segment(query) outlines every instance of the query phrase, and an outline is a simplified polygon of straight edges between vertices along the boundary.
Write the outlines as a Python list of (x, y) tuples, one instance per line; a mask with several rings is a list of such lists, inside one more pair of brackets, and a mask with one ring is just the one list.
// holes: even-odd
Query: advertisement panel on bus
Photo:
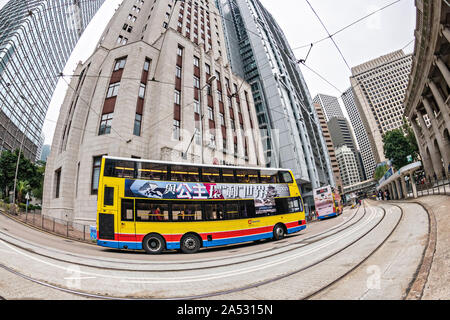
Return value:
[(125, 179), (125, 197), (131, 197), (156, 199), (191, 200), (237, 200), (254, 199), (256, 212), (257, 214), (274, 213), (276, 212), (275, 198), (285, 197), (289, 197), (290, 193), (288, 184), (247, 184), (206, 183), (194, 182), (171, 182), (155, 181), (137, 180)]
[(321, 219), (334, 216), (336, 215), (334, 199), (332, 191), (331, 186), (327, 186), (313, 190), (315, 206), (318, 219)]

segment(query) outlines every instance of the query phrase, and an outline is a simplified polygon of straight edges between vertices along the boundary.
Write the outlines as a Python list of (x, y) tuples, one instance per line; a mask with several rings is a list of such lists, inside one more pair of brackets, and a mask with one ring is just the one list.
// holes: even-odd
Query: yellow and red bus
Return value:
[(99, 182), (97, 220), (97, 245), (120, 249), (143, 250), (151, 254), (159, 254), (165, 250), (180, 249), (185, 253), (194, 253), (203, 247), (220, 246), (272, 238), (277, 240), (306, 228), (304, 207), (300, 192), (291, 171), (280, 169), (213, 166), (111, 157), (103, 157)]

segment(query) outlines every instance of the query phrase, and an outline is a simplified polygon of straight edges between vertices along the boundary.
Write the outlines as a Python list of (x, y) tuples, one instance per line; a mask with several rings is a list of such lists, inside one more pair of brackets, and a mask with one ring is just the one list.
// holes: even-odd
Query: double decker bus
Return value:
[(325, 187), (319, 188), (313, 190), (315, 206), (316, 211), (318, 219), (323, 219), (340, 215), (343, 212), (341, 203), (341, 198), (338, 192), (334, 193), (330, 185)]
[(97, 245), (119, 249), (144, 250), (150, 254), (158, 254), (166, 250), (176, 249), (186, 253), (194, 253), (203, 247), (212, 247), (254, 241), (271, 238), (277, 240), (306, 228), (306, 224), (303, 201), (291, 171), (280, 169), (253, 168), (203, 165), (110, 157), (103, 157), (99, 182), (97, 220)]

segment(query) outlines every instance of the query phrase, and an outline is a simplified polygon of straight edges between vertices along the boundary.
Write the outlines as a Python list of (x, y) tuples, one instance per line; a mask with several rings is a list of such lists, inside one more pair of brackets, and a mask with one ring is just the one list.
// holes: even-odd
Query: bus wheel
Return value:
[(149, 254), (160, 254), (165, 248), (166, 244), (164, 239), (161, 235), (154, 233), (145, 236), (143, 240), (143, 247), (145, 251)]
[(273, 231), (273, 239), (276, 240), (280, 240), (284, 238), (285, 236), (285, 229), (283, 225), (281, 224), (276, 224)]
[(182, 237), (182, 238), (180, 242), (181, 251), (186, 254), (192, 254), (198, 252), (201, 246), (201, 241), (199, 237), (197, 235), (193, 234), (187, 234)]

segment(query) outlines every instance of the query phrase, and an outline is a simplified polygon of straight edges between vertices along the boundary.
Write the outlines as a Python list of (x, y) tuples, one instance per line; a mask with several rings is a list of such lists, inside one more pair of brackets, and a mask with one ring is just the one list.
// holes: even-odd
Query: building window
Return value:
[(138, 114), (136, 114), (135, 118), (133, 134), (137, 136), (139, 136), (141, 135), (141, 131), (142, 115)]
[(176, 120), (174, 120), (173, 123), (173, 138), (176, 140), (180, 140), (180, 121)]
[(175, 90), (175, 94), (174, 98), (175, 100), (175, 104), (180, 105), (181, 105), (181, 92), (179, 90)]
[(114, 66), (114, 71), (116, 71), (124, 68), (126, 63), (126, 58), (122, 58), (117, 60), (116, 59), (115, 68)]
[(195, 100), (194, 101), (194, 112), (200, 114), (200, 105), (199, 101)]
[(140, 84), (139, 93), (138, 95), (140, 99), (141, 98), (144, 99), (145, 95), (146, 85), (142, 83)]
[(111, 125), (113, 117), (113, 113), (108, 113), (110, 114), (103, 114), (101, 120), (99, 132), (99, 135), (109, 134), (111, 130)]
[(214, 120), (214, 115), (213, 108), (209, 107), (208, 108), (208, 116), (209, 120)]
[(120, 82), (118, 82), (116, 83), (110, 84), (108, 88), (107, 97), (105, 98), (109, 98), (117, 96), (120, 85)]
[(220, 124), (221, 126), (225, 126), (225, 122), (224, 115), (221, 113), (219, 113), (219, 118)]
[(199, 58), (194, 56), (194, 66), (199, 67), (200, 62)]
[(194, 88), (199, 89), (200, 89), (200, 79), (198, 77), (194, 76)]
[(201, 134), (200, 130), (196, 128), (195, 135), (195, 142), (197, 145), (201, 145)]
[(210, 135), (210, 147), (215, 148), (216, 144), (216, 139), (215, 135), (211, 134)]
[(92, 176), (91, 183), (91, 194), (93, 195), (98, 193), (99, 180), (101, 167), (102, 156), (98, 156), (93, 158)]
[(55, 198), (59, 198), (60, 194), (60, 190), (61, 174), (61, 168), (59, 168), (59, 169), (55, 171)]
[(182, 72), (182, 68), (178, 66), (176, 66), (176, 77), (180, 79), (181, 79)]
[(181, 57), (183, 54), (183, 48), (182, 47), (178, 47), (177, 51), (177, 55)]
[(150, 60), (148, 59), (146, 59), (144, 65), (144, 71), (148, 72), (150, 67)]

